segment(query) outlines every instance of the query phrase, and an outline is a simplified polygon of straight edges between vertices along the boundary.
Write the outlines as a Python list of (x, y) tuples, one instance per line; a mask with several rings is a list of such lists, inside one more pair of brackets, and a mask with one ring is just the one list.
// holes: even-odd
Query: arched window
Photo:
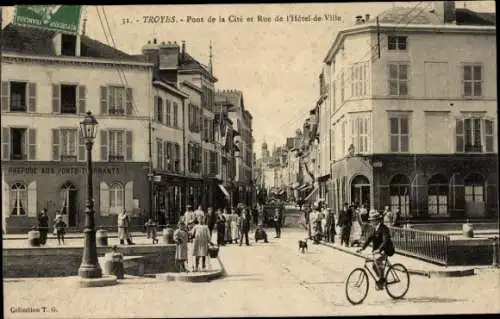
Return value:
[(448, 215), (448, 192), (449, 188), (448, 181), (443, 175), (433, 175), (429, 180), (428, 185), (428, 212), (430, 216), (444, 216)]
[(16, 183), (11, 186), (10, 193), (11, 203), (10, 207), (11, 215), (26, 215), (26, 206), (28, 203), (28, 194), (26, 185), (21, 183)]
[(474, 173), (468, 176), (464, 181), (465, 189), (465, 203), (476, 202), (484, 202), (484, 178), (480, 174)]
[(391, 207), (391, 211), (395, 211), (396, 209), (400, 210), (402, 216), (408, 217), (410, 212), (410, 183), (408, 178), (404, 175), (400, 174), (393, 177), (390, 183), (390, 191)]
[(119, 214), (124, 208), (124, 188), (122, 184), (117, 182), (111, 185), (109, 189), (109, 193), (110, 199), (109, 203), (110, 207), (110, 212), (115, 214)]
[(370, 183), (367, 177), (362, 175), (358, 175), (351, 181), (351, 202), (357, 203), (359, 205), (363, 204), (368, 207), (370, 200)]

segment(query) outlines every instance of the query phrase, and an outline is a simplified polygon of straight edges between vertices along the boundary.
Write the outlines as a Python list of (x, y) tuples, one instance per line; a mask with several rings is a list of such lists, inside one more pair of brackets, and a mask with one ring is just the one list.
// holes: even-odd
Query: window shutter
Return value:
[(10, 202), (10, 188), (8, 184), (2, 179), (2, 186), (3, 190), (2, 197), (2, 210), (3, 214), (2, 214), (4, 218), (9, 214), (10, 214), (10, 206), (9, 208)]
[(81, 85), (77, 87), (79, 88), (78, 89), (77, 93), (78, 95), (77, 99), (78, 103), (78, 111), (80, 114), (84, 114), (86, 111), (86, 86)]
[(126, 114), (128, 115), (132, 115), (133, 111), (133, 93), (132, 88), (126, 88)]
[(105, 216), (109, 215), (109, 189), (108, 185), (104, 182), (100, 182), (100, 214), (101, 216)]
[(36, 181), (32, 181), (28, 186), (28, 216), (35, 217), (37, 216), (37, 185)]
[(153, 108), (154, 114), (153, 121), (157, 121), (158, 119), (158, 111), (159, 97), (157, 96), (155, 96), (154, 100), (154, 104)]
[(61, 160), (60, 159), (60, 131), (57, 129), (52, 129), (52, 160), (57, 161)]
[(132, 131), (126, 131), (126, 160), (131, 161), (133, 160), (132, 147), (133, 140), (132, 139)]
[(171, 144), (165, 141), (163, 143), (163, 166), (164, 170), (168, 171), (170, 170), (168, 162), (168, 159), (170, 158), (169, 149), (169, 145)]
[(28, 129), (28, 160), (36, 160), (36, 146), (37, 148), (36, 139), (36, 129)]
[(124, 206), (126, 211), (129, 212), (133, 212), (134, 208), (133, 195), (133, 181), (130, 181), (126, 183), (125, 187), (125, 191), (124, 193), (125, 197), (125, 201)]
[(108, 93), (107, 95), (108, 88), (105, 86), (101, 86), (100, 89), (100, 96), (101, 104), (100, 102), (101, 107), (101, 111), (100, 109), (102, 115), (107, 115), (108, 113)]
[(4, 111), (9, 111), (10, 107), (9, 106), (9, 99), (10, 83), (6, 81), (2, 81), (1, 84), (1, 105), (2, 103), (1, 110)]
[(86, 147), (84, 138), (82, 133), (81, 130), (78, 130), (79, 139), (78, 146), (78, 161), (85, 161), (86, 157)]
[(27, 84), (28, 88), (28, 108), (29, 112), (36, 112), (36, 83), (31, 82)]
[(9, 160), (10, 158), (10, 128), (8, 127), (2, 127), (2, 160)]
[(105, 130), (100, 130), (100, 145), (101, 158), (100, 156), (101, 161), (108, 161), (108, 132)]
[(58, 84), (53, 84), (52, 87), (52, 112), (55, 113), (59, 113), (60, 111), (60, 85)]
[(464, 130), (464, 121), (462, 120), (457, 120), (456, 125), (456, 152), (464, 152), (465, 150)]

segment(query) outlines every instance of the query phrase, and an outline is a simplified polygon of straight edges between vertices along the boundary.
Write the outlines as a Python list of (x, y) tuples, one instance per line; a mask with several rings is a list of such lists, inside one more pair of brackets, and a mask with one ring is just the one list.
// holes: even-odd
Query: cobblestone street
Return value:
[[(377, 293), (371, 285), (367, 299), (361, 306), (351, 306), (345, 298), (344, 280), (353, 268), (362, 265), (362, 259), (324, 246), (310, 245), (308, 254), (299, 254), (296, 241), (304, 235), (300, 231), (286, 230), (280, 239), (271, 239), (269, 243), (252, 243), (250, 247), (234, 245), (223, 247), (219, 253), (227, 274), (224, 278), (207, 283), (192, 283), (164, 282), (149, 278), (129, 277), (113, 287), (78, 289), (74, 278), (26, 279), (6, 279), (4, 283), (4, 306), (6, 318), (121, 317), (194, 317), (223, 316), (294, 316), (376, 314), (431, 314), (498, 313), (500, 309), (500, 271), (486, 268), (477, 270), (475, 276), (456, 278), (424, 277), (412, 275), (410, 289), (405, 299), (394, 302), (384, 291)], [(34, 313), (14, 312), (19, 308), (37, 308), (46, 307), (47, 311), (53, 308), (58, 312)]]

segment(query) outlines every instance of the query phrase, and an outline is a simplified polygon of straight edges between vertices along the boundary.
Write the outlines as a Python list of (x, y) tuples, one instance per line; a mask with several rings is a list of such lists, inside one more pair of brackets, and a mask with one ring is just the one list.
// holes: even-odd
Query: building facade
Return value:
[(473, 24), (449, 2), (437, 2), (434, 12), (422, 12), (414, 16), (407, 14), (413, 9), (397, 7), (380, 14), (378, 28), (373, 20), (358, 21), (354, 26), (339, 32), (324, 61), (328, 90), (326, 101), (330, 113), (331, 157), (331, 204), (336, 210), (345, 202), (355, 202), (379, 209), (387, 205), (393, 210), (399, 209), (404, 217), (410, 219), (441, 219), (490, 218), (498, 216), (497, 140), (496, 47), (496, 26), (476, 15)]
[[(50, 220), (55, 217), (56, 211), (60, 212), (70, 229), (84, 229), (84, 203), (87, 198), (86, 187), (86, 149), (80, 134), (79, 125), (87, 111), (92, 111), (99, 123), (97, 137), (92, 151), (96, 221), (99, 225), (115, 227), (118, 212), (126, 209), (143, 222), (141, 215), (147, 203), (147, 177), (144, 168), (148, 163), (148, 113), (151, 104), (148, 95), (151, 90), (152, 65), (139, 61), (133, 57), (84, 36), (72, 36), (40, 30), (35, 32), (31, 29), (9, 24), (3, 31), (1, 102), (3, 195), (2, 202), (2, 212), (7, 232), (23, 232), (37, 224), (37, 213), (44, 208), (48, 209)], [(124, 78), (116, 73), (118, 64)]]
[(228, 112), (228, 116), (233, 124), (234, 143), (236, 148), (235, 161), (236, 159), (236, 169), (232, 187), (232, 196), (237, 202), (232, 204), (242, 203), (249, 206), (253, 205), (252, 200), (254, 192), (254, 183), (252, 171), (253, 169), (253, 143), (252, 116), (245, 106), (242, 92), (238, 90), (219, 90), (216, 94), (216, 99), (221, 103), (225, 103), (229, 105)]

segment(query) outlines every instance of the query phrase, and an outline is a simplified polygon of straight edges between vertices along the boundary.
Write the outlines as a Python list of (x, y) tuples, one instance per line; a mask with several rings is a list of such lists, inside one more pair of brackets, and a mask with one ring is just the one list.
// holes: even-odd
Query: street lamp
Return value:
[(87, 192), (86, 213), (84, 235), (84, 247), (82, 261), (78, 273), (80, 277), (88, 279), (102, 277), (102, 271), (98, 262), (96, 243), (96, 232), (94, 218), (93, 182), (92, 175), (92, 149), (95, 138), (96, 138), (98, 121), (97, 121), (90, 111), (88, 111), (86, 117), (80, 124), (81, 133), (85, 141), (87, 152)]

